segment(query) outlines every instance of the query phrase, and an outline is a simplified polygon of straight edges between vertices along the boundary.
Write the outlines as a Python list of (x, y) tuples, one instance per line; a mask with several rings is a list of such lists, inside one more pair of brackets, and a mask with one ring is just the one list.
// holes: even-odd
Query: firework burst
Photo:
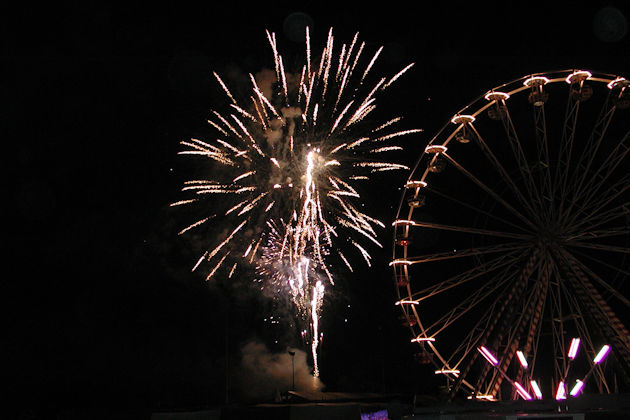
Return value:
[(181, 230), (180, 235), (212, 222), (228, 227), (220, 241), (205, 251), (193, 267), (193, 271), (205, 264), (208, 268), (207, 281), (223, 270), (230, 279), (239, 268), (239, 263), (255, 268), (263, 284), (288, 293), (302, 319), (309, 323), (315, 375), (318, 376), (317, 347), (320, 340), (319, 317), (326, 285), (334, 285), (330, 265), (335, 257), (352, 272), (353, 254), (345, 255), (335, 244), (343, 239), (369, 266), (371, 258), (363, 243), (368, 242), (380, 247), (375, 228), (383, 223), (359, 210), (362, 203), (357, 184), (368, 181), (373, 173), (410, 168), (387, 159), (387, 154), (403, 149), (390, 143), (399, 137), (421, 131), (416, 129), (399, 130), (400, 116), (371, 126), (368, 117), (375, 110), (377, 96), (409, 69), (411, 64), (389, 78), (381, 77), (372, 82), (371, 71), (383, 48), (366, 57), (364, 42), (359, 44), (357, 33), (351, 43), (336, 48), (331, 28), (321, 55), (313, 59), (308, 28), (306, 34), (306, 60), (297, 78), (285, 72), (284, 59), (278, 52), (275, 34), (266, 32), (275, 63), (275, 79), (270, 94), (265, 95), (266, 87), (253, 75), (249, 74), (250, 96), (241, 102), (237, 101), (227, 85), (217, 73), (213, 74), (229, 101), (226, 112), (212, 111), (208, 122), (217, 134), (211, 142), (196, 139), (180, 142), (185, 147), (179, 154), (194, 155), (212, 165), (213, 178), (189, 180), (181, 190), (191, 196), (172, 205), (190, 206), (211, 199), (215, 213), (203, 216)]

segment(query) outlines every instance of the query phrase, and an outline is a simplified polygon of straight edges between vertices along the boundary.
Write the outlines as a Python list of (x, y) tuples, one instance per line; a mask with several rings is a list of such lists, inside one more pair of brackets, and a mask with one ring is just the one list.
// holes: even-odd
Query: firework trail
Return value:
[(421, 131), (417, 129), (401, 130), (397, 128), (402, 118), (397, 117), (371, 127), (367, 118), (376, 108), (376, 97), (410, 68), (411, 64), (389, 78), (382, 77), (370, 83), (371, 70), (383, 48), (364, 58), (365, 43), (358, 44), (358, 33), (349, 45), (343, 44), (335, 50), (332, 28), (321, 55), (315, 58), (311, 55), (311, 40), (306, 29), (306, 61), (297, 77), (284, 71), (284, 58), (278, 53), (275, 33), (266, 33), (274, 57), (275, 77), (271, 96), (263, 93), (265, 86), (253, 75), (249, 74), (250, 96), (240, 104), (218, 74), (213, 74), (229, 101), (227, 112), (212, 111), (208, 121), (217, 136), (211, 141), (192, 139), (180, 143), (186, 148), (179, 153), (212, 161), (213, 178), (189, 180), (181, 190), (192, 197), (171, 204), (175, 206), (198, 206), (207, 198), (213, 199), (214, 214), (206, 214), (181, 230), (180, 234), (213, 223), (231, 227), (224, 232), (222, 240), (204, 252), (194, 266), (193, 271), (203, 264), (209, 265), (207, 281), (223, 269), (231, 279), (241, 263), (254, 267), (266, 286), (289, 294), (301, 318), (309, 324), (315, 376), (318, 376), (317, 348), (320, 341), (319, 318), (326, 284), (333, 285), (334, 281), (329, 265), (334, 254), (352, 271), (351, 256), (346, 256), (334, 244), (343, 238), (369, 266), (371, 257), (360, 241), (366, 240), (380, 247), (375, 228), (384, 224), (359, 210), (362, 199), (355, 186), (377, 172), (410, 169), (381, 157), (403, 148), (389, 143), (394, 139)]

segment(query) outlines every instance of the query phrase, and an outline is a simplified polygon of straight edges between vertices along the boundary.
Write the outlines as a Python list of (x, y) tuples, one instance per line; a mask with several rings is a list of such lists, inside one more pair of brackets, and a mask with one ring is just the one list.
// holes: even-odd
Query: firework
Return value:
[(317, 349), (320, 339), (319, 318), (326, 286), (335, 284), (330, 267), (334, 255), (352, 272), (353, 254), (344, 255), (335, 242), (349, 243), (355, 254), (370, 265), (371, 256), (361, 242), (367, 241), (382, 248), (377, 238), (376, 227), (384, 224), (359, 210), (361, 198), (357, 184), (370, 179), (371, 174), (385, 171), (410, 169), (385, 157), (402, 147), (389, 143), (401, 136), (413, 134), (421, 130), (398, 128), (402, 118), (396, 117), (372, 126), (368, 117), (376, 108), (376, 97), (409, 69), (411, 64), (389, 78), (379, 77), (370, 82), (372, 69), (383, 48), (366, 57), (364, 42), (359, 44), (357, 33), (351, 43), (336, 48), (331, 28), (321, 55), (316, 58), (311, 55), (311, 39), (306, 29), (306, 61), (300, 71), (294, 74), (285, 73), (284, 58), (279, 54), (275, 33), (266, 33), (274, 57), (275, 77), (270, 89), (253, 75), (249, 75), (249, 96), (242, 102), (237, 101), (228, 86), (217, 73), (213, 74), (228, 99), (227, 112), (212, 111), (208, 122), (216, 133), (211, 141), (195, 139), (181, 142), (184, 147), (180, 154), (193, 155), (212, 164), (212, 178), (191, 180), (184, 184), (182, 191), (192, 196), (172, 205), (197, 205), (204, 200), (213, 200), (213, 215), (205, 214), (181, 230), (181, 234), (211, 223), (229, 226), (220, 241), (204, 252), (194, 266), (194, 271), (204, 264), (208, 266), (207, 280), (220, 273), (223, 266), (230, 267), (227, 275), (230, 279), (238, 270), (239, 262), (254, 268), (264, 287), (272, 287), (280, 293), (288, 293), (301, 318), (309, 322), (315, 375), (318, 376)]

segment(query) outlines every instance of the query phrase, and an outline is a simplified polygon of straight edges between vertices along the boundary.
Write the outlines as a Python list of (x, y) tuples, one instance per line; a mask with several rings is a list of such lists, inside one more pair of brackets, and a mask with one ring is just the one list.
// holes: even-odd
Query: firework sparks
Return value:
[[(372, 157), (402, 150), (401, 146), (386, 144), (393, 139), (422, 131), (417, 129), (397, 129), (401, 116), (369, 128), (367, 118), (377, 107), (376, 97), (411, 68), (410, 64), (389, 78), (383, 77), (370, 83), (370, 73), (382, 51), (382, 46), (372, 56), (362, 60), (365, 43), (359, 44), (357, 32), (350, 45), (343, 44), (335, 49), (332, 27), (320, 56), (312, 57), (310, 32), (306, 29), (306, 62), (295, 77), (285, 72), (284, 59), (279, 53), (275, 34), (267, 31), (275, 66), (275, 82), (270, 96), (266, 96), (263, 82), (250, 73), (251, 93), (245, 102), (239, 103), (228, 86), (217, 73), (213, 73), (228, 101), (226, 112), (212, 111), (208, 122), (215, 132), (213, 141), (194, 139), (180, 142), (184, 148), (179, 154), (192, 156), (211, 164), (213, 176), (209, 179), (199, 179), (186, 182), (181, 190), (192, 197), (178, 201), (172, 206), (198, 206), (206, 200), (213, 200), (214, 214), (200, 217), (181, 230), (180, 234), (209, 225), (229, 226), (219, 243), (206, 250), (193, 267), (193, 272), (205, 263), (209, 266), (208, 280), (225, 271), (228, 278), (232, 278), (241, 265), (254, 267), (264, 284), (273, 285), (276, 290), (286, 290), (302, 318), (310, 324), (310, 341), (313, 355), (314, 375), (318, 376), (317, 349), (320, 341), (319, 320), (326, 284), (333, 285), (332, 259), (337, 258), (352, 272), (352, 251), (369, 265), (371, 257), (367, 249), (358, 243), (360, 237), (380, 246), (374, 226), (384, 226), (381, 222), (358, 210), (361, 198), (355, 183), (371, 179), (369, 174), (394, 170), (408, 170), (408, 166)], [(331, 251), (340, 236), (354, 247), (345, 253)]]

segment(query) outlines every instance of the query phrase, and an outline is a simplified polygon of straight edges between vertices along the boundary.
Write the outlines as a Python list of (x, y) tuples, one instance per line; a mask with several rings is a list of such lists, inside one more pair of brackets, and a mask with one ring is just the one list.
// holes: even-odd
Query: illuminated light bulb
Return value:
[(561, 381), (558, 385), (558, 387), (555, 395), (555, 399), (559, 401), (562, 400), (566, 399), (566, 392), (565, 385), (563, 381)]
[(412, 305), (418, 305), (419, 303), (419, 302), (411, 300), (402, 300), (395, 302), (395, 305), (403, 305), (407, 304)]
[[(475, 398), (479, 400), (495, 401), (495, 400), (494, 396), (485, 394), (477, 394), (479, 395), (475, 395)], [(468, 399), (472, 399), (472, 396), (469, 396)]]
[(457, 376), (460, 372), (459, 370), (455, 369), (443, 369), (441, 370), (437, 370), (436, 369), (435, 374), (453, 374)]
[(411, 340), (411, 342), (435, 342), (435, 338), (433, 337), (421, 337), (419, 336)]
[(610, 89), (612, 89), (620, 85), (622, 86), (627, 85), (628, 81), (625, 78), (621, 77), (617, 77), (617, 78), (610, 82), (607, 86)]
[(576, 356), (579, 348), (580, 342), (580, 338), (573, 338), (571, 342), (570, 347), (568, 353), (568, 357), (573, 360)]
[(535, 380), (531, 380), (530, 383), (530, 385), (536, 398), (538, 399), (542, 399), (542, 393), (536, 381)]
[(525, 86), (530, 87), (543, 85), (549, 82), (549, 79), (543, 76), (534, 76), (525, 80), (523, 83)]
[(425, 153), (432, 153), (436, 154), (443, 153), (447, 151), (447, 147), (442, 145), (428, 145), (425, 149)]
[(409, 180), (405, 185), (406, 188), (415, 188), (426, 187), (427, 185), (427, 183), (423, 181), (419, 181)]
[(528, 368), (528, 363), (522, 351), (518, 350), (516, 353), (520, 363), (523, 368)]
[(571, 74), (565, 79), (566, 83), (571, 84), (575, 82), (576, 81), (578, 81), (590, 78), (593, 74), (587, 71), (576, 71)]
[(405, 220), (401, 219), (399, 220), (395, 220), (392, 224), (392, 226), (407, 225), (415, 225), (415, 222), (411, 220)]
[(478, 349), (485, 359), (494, 366), (498, 366), (499, 362), (496, 358), (488, 349), (483, 346), (482, 346), (478, 348)]
[(510, 96), (509, 94), (502, 92), (488, 92), (484, 97), (485, 99), (489, 101), (496, 100), (507, 100)]
[(608, 345), (604, 345), (600, 350), (596, 356), (593, 360), (593, 361), (595, 364), (599, 364), (606, 356), (610, 350), (610, 346)]
[(576, 383), (570, 392), (570, 395), (573, 397), (577, 396), (580, 392), (582, 389), (584, 385), (584, 382), (580, 380), (577, 380)]
[(451, 123), (458, 124), (460, 124), (471, 123), (475, 121), (475, 117), (471, 115), (456, 115), (451, 119)]
[(404, 265), (411, 265), (412, 263), (411, 261), (403, 259), (396, 259), (398, 260), (394, 260), (389, 263), (389, 266)]
[(518, 393), (523, 399), (527, 400), (531, 400), (533, 399), (532, 397), (519, 382), (514, 382), (514, 386), (515, 386)]

